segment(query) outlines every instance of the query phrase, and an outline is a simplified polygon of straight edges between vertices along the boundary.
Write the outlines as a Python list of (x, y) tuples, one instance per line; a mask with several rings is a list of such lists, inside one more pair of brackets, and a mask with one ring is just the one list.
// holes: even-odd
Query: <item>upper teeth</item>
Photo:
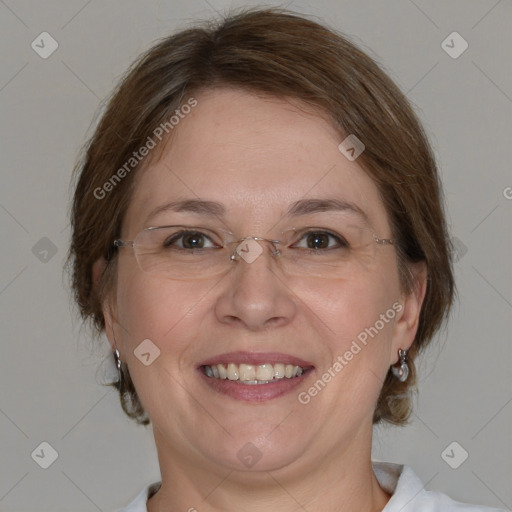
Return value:
[(292, 378), (299, 376), (303, 373), (303, 368), (289, 364), (276, 363), (272, 364), (268, 363), (259, 365), (242, 364), (238, 365), (233, 363), (228, 364), (204, 365), (204, 371), (207, 376), (220, 379), (227, 379), (235, 381), (240, 381), (248, 384), (255, 383), (267, 383), (275, 379)]

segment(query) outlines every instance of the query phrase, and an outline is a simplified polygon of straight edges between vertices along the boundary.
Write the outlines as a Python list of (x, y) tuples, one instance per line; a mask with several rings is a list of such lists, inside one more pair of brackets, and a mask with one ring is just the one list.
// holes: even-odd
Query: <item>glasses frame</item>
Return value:
[[(130, 247), (134, 249), (134, 254), (137, 264), (141, 271), (148, 272), (141, 267), (139, 261), (135, 243), (137, 237), (143, 232), (171, 228), (181, 228), (189, 230), (200, 230), (213, 231), (212, 229), (198, 226), (172, 225), (166, 225), (162, 226), (153, 226), (142, 229), (133, 240), (114, 239), (112, 247), (114, 251), (120, 247)], [(247, 240), (264, 241), (270, 243), (273, 248), (272, 255), (277, 256), (282, 253), (277, 247), (278, 244), (283, 244), (283, 240), (275, 240), (257, 236), (248, 236), (243, 238), (227, 241), (225, 236), (223, 242), (223, 248), (228, 245), (236, 244), (234, 249), (229, 258), (230, 261), (235, 261), (240, 259), (241, 257), (237, 250), (241, 243)], [(373, 241), (379, 245), (395, 245), (397, 240), (390, 238), (379, 238), (369, 227), (362, 229), (367, 229), (372, 235)], [(281, 231), (281, 235), (287, 232), (296, 230), (321, 229), (314, 226), (299, 228), (292, 228)], [(220, 228), (215, 229), (227, 235), (234, 236), (233, 232)]]

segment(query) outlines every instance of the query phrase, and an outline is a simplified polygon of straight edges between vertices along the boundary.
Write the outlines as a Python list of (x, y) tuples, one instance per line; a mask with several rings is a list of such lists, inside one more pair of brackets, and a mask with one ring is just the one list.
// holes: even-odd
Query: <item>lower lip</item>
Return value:
[(309, 376), (313, 369), (308, 369), (300, 376), (293, 378), (283, 378), (267, 384), (259, 384), (255, 385), (241, 384), (237, 381), (233, 381), (228, 379), (220, 379), (209, 377), (199, 368), (198, 371), (208, 386), (217, 392), (231, 397), (237, 400), (248, 402), (262, 402), (278, 398), (290, 393), (304, 382)]

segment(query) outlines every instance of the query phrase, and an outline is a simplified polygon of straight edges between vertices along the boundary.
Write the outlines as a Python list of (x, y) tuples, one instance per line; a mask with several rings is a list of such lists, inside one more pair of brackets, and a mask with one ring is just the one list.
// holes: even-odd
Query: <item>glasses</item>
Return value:
[(341, 278), (372, 267), (379, 247), (394, 244), (394, 240), (378, 238), (370, 229), (348, 224), (334, 230), (311, 226), (289, 229), (281, 232), (278, 241), (254, 236), (236, 239), (231, 232), (218, 228), (213, 229), (201, 227), (180, 225), (149, 227), (140, 231), (132, 241), (114, 240), (114, 247), (132, 247), (139, 268), (144, 272), (161, 274), (170, 278), (187, 280), (209, 278), (225, 273), (242, 261), (249, 265), (262, 256), (266, 244), (279, 267), (286, 276)]

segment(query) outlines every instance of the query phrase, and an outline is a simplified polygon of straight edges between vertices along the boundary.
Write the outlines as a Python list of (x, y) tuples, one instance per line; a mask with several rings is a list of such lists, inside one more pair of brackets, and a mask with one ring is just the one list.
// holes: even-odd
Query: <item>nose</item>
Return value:
[(272, 256), (277, 256), (281, 253), (277, 246), (282, 241), (250, 236), (252, 237), (246, 237), (239, 240), (234, 251), (230, 257), (230, 261), (236, 261), (242, 259), (248, 263), (250, 263), (259, 256), (263, 250), (262, 241), (271, 244), (271, 252)]
[(227, 277), (225, 290), (218, 298), (215, 309), (218, 320), (223, 323), (242, 327), (251, 331), (262, 331), (270, 328), (281, 327), (290, 323), (296, 314), (297, 304), (294, 295), (285, 282), (284, 276), (280, 274), (273, 260), (279, 253), (276, 242), (256, 237), (249, 237), (240, 241), (231, 257), (233, 267)]

